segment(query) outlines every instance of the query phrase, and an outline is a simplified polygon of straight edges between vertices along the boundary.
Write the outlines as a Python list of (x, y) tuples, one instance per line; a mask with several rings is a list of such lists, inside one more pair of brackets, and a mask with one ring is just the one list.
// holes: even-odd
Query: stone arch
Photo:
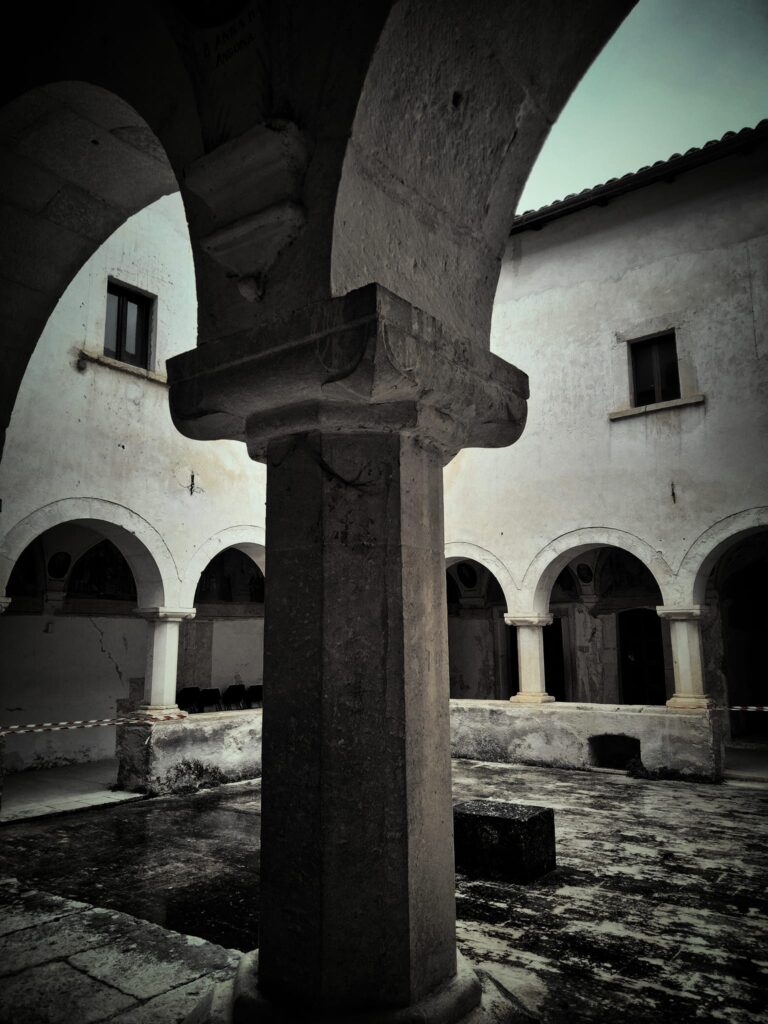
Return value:
[(37, 537), (52, 527), (69, 523), (90, 527), (114, 543), (129, 563), (136, 584), (139, 607), (176, 607), (179, 600), (179, 574), (173, 558), (165, 542), (155, 528), (135, 512), (119, 504), (95, 498), (66, 498), (51, 503), (38, 509), (13, 526), (0, 543), (0, 588), (3, 595), (15, 562), (27, 546)]
[(677, 596), (678, 603), (683, 607), (704, 604), (708, 578), (717, 561), (728, 549), (749, 535), (768, 528), (768, 507), (756, 507), (728, 516), (709, 527), (693, 542), (684, 556), (678, 573)]
[(540, 550), (528, 566), (517, 598), (520, 614), (547, 615), (552, 587), (561, 570), (577, 555), (597, 547), (617, 547), (637, 557), (652, 574), (661, 592), (664, 604), (670, 603), (670, 597), (674, 592), (673, 587), (674, 577), (670, 568), (659, 552), (654, 550), (648, 543), (635, 535), (619, 530), (606, 527), (586, 527), (562, 535), (552, 541)]
[(545, 137), (582, 74), (632, 6), (631, 2), (566, 5), (549, 0), (539, 5), (533, 18), (529, 6), (486, 0), (469, 6), (457, 0), (435, 5), (427, 0), (405, 0), (393, 6), (382, 29), (362, 87), (343, 164), (334, 217), (330, 288), (338, 296), (375, 281), (434, 317), (459, 336), (488, 347), (492, 305), (503, 251), (522, 188)]
[(511, 573), (501, 560), (491, 552), (471, 542), (456, 541), (445, 544), (445, 554), (446, 564), (449, 566), (463, 559), (470, 559), (481, 564), (495, 577), (502, 589), (509, 609), (516, 593), (517, 588)]
[(4, 311), (2, 347), (4, 378), (0, 394), (0, 448), (28, 361), (48, 318), (74, 276), (106, 239), (132, 215), (166, 194), (178, 191), (178, 184), (162, 145), (138, 112), (115, 94), (84, 81), (60, 81), (20, 94), (0, 110), (0, 146), (10, 154), (0, 173), (0, 212), (5, 228), (0, 254), (0, 307)]
[(184, 607), (192, 607), (194, 603), (194, 595), (201, 573), (216, 555), (228, 548), (236, 548), (245, 554), (265, 573), (265, 532), (263, 528), (255, 525), (240, 525), (227, 528), (213, 535), (200, 545), (190, 560), (186, 569), (181, 587), (181, 594)]

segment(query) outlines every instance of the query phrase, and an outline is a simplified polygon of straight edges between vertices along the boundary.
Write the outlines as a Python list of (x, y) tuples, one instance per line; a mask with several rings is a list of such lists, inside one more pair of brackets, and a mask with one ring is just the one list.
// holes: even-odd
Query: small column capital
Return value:
[(4, 596), (0, 598), (0, 615), (6, 611), (10, 605), (12, 598)]
[(703, 606), (699, 605), (693, 605), (686, 607), (679, 607), (657, 606), (656, 611), (660, 618), (670, 621), (697, 621), (701, 619), (703, 614)]
[(530, 626), (542, 628), (553, 623), (553, 615), (549, 614), (509, 615), (511, 614), (504, 614), (504, 620), (507, 625), (516, 626)]
[(135, 614), (150, 621), (179, 622), (188, 619), (194, 618), (196, 614), (196, 608), (176, 609), (158, 606), (152, 607), (135, 608)]

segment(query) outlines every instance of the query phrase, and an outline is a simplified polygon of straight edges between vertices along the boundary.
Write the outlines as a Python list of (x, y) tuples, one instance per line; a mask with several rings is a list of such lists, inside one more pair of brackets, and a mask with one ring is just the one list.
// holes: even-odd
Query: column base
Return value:
[(146, 704), (141, 704), (133, 714), (138, 718), (160, 716), (171, 713), (179, 717), (188, 717), (188, 712), (183, 711), (175, 704), (152, 705)]
[(713, 700), (703, 695), (680, 695), (674, 694), (666, 703), (666, 707), (671, 710), (708, 710), (714, 708), (715, 704)]
[(420, 1001), (407, 1007), (352, 1012), (348, 1013), (307, 1009), (287, 1001), (277, 1004), (263, 997), (257, 987), (258, 950), (243, 955), (233, 980), (216, 984), (186, 1019), (185, 1024), (252, 1024), (263, 1021), (267, 1024), (364, 1024), (456, 1024), (466, 1020), (468, 1024), (484, 1024), (486, 1019), (481, 1002), (482, 993), (480, 982), (471, 965), (461, 954), (457, 953), (457, 974), (443, 986)]
[(526, 704), (542, 704), (556, 701), (554, 697), (545, 692), (525, 692), (521, 691), (509, 698), (511, 702)]

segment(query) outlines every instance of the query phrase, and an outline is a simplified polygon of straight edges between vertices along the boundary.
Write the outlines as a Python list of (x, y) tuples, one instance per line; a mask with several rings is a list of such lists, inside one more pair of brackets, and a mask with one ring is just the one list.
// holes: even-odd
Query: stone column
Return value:
[(176, 688), (180, 624), (182, 620), (193, 618), (196, 613), (195, 609), (171, 609), (162, 607), (138, 608), (136, 613), (148, 620), (147, 654), (144, 695), (144, 701), (140, 710), (147, 714), (158, 714), (171, 711), (178, 711), (176, 700)]
[[(480, 1000), (479, 983), (468, 965), (457, 965), (450, 775), (449, 699), (441, 468), (462, 446), (512, 443), (523, 429), (526, 378), (496, 357), (445, 335), (436, 321), (374, 285), (263, 330), (253, 341), (225, 349), (210, 345), (170, 362), (172, 411), (177, 425), (198, 437), (205, 430), (246, 437), (250, 454), (267, 462), (267, 579), (265, 618), (260, 950), (243, 961), (231, 994), (211, 994), (193, 1019), (210, 1022), (225, 1003), (234, 1020), (311, 1020), (328, 1013), (338, 1020), (395, 1021), (406, 1007), (422, 1021), (453, 1022), (470, 1012)], [(217, 367), (210, 366), (211, 348), (219, 348)], [(473, 425), (474, 409), (483, 409), (482, 424)]]
[(674, 710), (707, 709), (714, 706), (714, 702), (706, 696), (704, 686), (702, 644), (700, 623), (702, 608), (698, 605), (687, 608), (657, 607), (658, 615), (669, 622), (675, 685), (674, 695), (665, 703), (667, 707)]
[(517, 633), (517, 642), (520, 691), (509, 699), (518, 703), (539, 704), (554, 701), (554, 697), (546, 693), (546, 685), (544, 661), (543, 627), (552, 623), (553, 619), (551, 615), (534, 615), (525, 616), (505, 615), (505, 622), (516, 627)]
[[(3, 786), (2, 782), (3, 778), (4, 752), (5, 740), (4, 736), (0, 735), (0, 809), (2, 806), (2, 792)], [(7, 610), (11, 602), (11, 597), (2, 596), (0, 599), (0, 616)]]

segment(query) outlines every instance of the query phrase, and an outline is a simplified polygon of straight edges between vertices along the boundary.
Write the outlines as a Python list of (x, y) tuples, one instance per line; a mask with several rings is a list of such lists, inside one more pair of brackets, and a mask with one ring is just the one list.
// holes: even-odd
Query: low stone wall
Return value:
[(224, 783), (260, 777), (261, 771), (262, 710), (254, 710), (196, 714), (181, 720), (117, 727), (118, 785), (125, 790), (146, 792), (151, 795), (190, 792)]
[[(624, 736), (639, 742), (641, 764), (651, 775), (719, 781), (723, 774), (723, 711), (674, 711), (661, 707), (558, 703), (530, 706), (501, 701), (451, 700), (452, 756), (459, 758), (565, 768), (588, 769), (599, 764), (591, 738)], [(262, 710), (193, 714), (184, 720), (118, 727), (117, 749), (119, 764), (118, 783), (124, 789), (157, 795), (182, 792), (261, 776)]]
[(649, 773), (683, 778), (721, 780), (723, 772), (724, 744), (724, 711), (674, 711), (664, 707), (558, 703), (529, 706), (500, 701), (452, 700), (451, 705), (452, 757), (468, 759), (567, 768), (587, 769), (598, 764), (589, 739), (602, 736), (623, 736), (639, 741), (642, 765)]

